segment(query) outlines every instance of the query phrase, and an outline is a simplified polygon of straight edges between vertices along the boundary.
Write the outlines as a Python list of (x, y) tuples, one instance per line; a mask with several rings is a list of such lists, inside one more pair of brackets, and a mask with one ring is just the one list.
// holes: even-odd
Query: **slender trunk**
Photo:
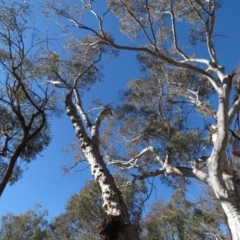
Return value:
[(65, 101), (66, 105), (66, 111), (68, 116), (70, 117), (77, 136), (81, 143), (81, 148), (91, 168), (91, 172), (95, 179), (99, 184), (101, 191), (103, 199), (103, 207), (107, 215), (101, 222), (99, 226), (99, 233), (103, 240), (139, 240), (138, 235), (136, 231), (130, 221), (128, 213), (127, 208), (122, 198), (121, 193), (118, 188), (113, 177), (109, 171), (100, 153), (99, 148), (97, 125), (101, 124), (97, 121), (94, 126), (89, 126), (93, 131), (92, 138), (88, 137), (84, 127), (83, 122), (78, 114), (77, 110), (75, 106), (72, 101), (72, 90), (67, 96)]
[(223, 85), (221, 89), (221, 94), (219, 94), (219, 102), (217, 116), (217, 131), (212, 135), (212, 139), (214, 147), (212, 154), (208, 161), (208, 170), (212, 188), (216, 196), (219, 200), (226, 216), (231, 233), (232, 240), (240, 240), (240, 200), (236, 186), (234, 183), (234, 178), (231, 174), (227, 165), (226, 155), (226, 151), (228, 144), (229, 122), (228, 116), (229, 96), (230, 91), (231, 87), (231, 80), (229, 76), (225, 76), (220, 74)]
[(20, 151), (18, 151), (18, 154), (14, 154), (14, 155), (10, 160), (7, 168), (0, 183), (0, 197), (1, 197), (7, 185), (12, 174), (14, 168), (17, 161), (18, 156), (20, 153)]
[(41, 125), (31, 134), (28, 134), (28, 136), (26, 136), (26, 139), (22, 139), (20, 144), (17, 146), (16, 147), (15, 151), (11, 158), (10, 158), (8, 166), (5, 171), (3, 176), (0, 182), (0, 197), (1, 197), (10, 179), (17, 161), (22, 151), (29, 142), (41, 132), (46, 122), (46, 119), (44, 115), (43, 118)]
[(220, 155), (214, 154), (213, 154), (208, 164), (209, 174), (211, 181), (211, 185), (214, 192), (217, 198), (220, 202), (227, 219), (228, 225), (231, 233), (232, 239), (233, 240), (240, 240), (240, 199), (237, 193), (238, 193), (235, 187), (233, 176), (230, 175), (225, 173), (221, 170), (220, 172), (221, 167), (218, 166), (219, 162), (223, 162), (225, 157), (221, 157)]

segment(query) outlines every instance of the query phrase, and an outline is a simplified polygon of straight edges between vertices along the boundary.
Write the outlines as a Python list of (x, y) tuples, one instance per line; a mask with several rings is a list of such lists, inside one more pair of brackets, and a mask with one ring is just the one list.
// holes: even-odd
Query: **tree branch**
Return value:
[(148, 152), (151, 152), (155, 154), (156, 156), (157, 161), (161, 163), (162, 165), (164, 162), (162, 158), (161, 158), (157, 152), (154, 147), (151, 146), (144, 149), (138, 154), (131, 159), (129, 160), (113, 160), (109, 162), (108, 163), (108, 164), (112, 164), (120, 166), (128, 166), (129, 170), (131, 168), (137, 167), (138, 168), (137, 164), (141, 156), (142, 156)]
[(233, 119), (236, 113), (240, 111), (240, 97), (233, 105), (229, 110), (228, 113), (228, 125), (231, 126)]
[[(154, 43), (145, 30), (143, 25), (141, 23), (132, 12), (128, 9), (124, 3), (120, 0), (121, 3), (128, 12), (137, 22), (143, 31), (148, 40), (154, 48), (154, 50), (152, 50), (146, 47), (134, 47), (121, 45), (117, 44), (106, 36), (101, 34), (92, 28), (80, 23), (75, 19), (71, 16), (62, 10), (56, 9), (56, 8), (52, 6), (53, 10), (57, 12), (60, 15), (74, 22), (76, 27), (82, 29), (87, 30), (91, 32), (97, 37), (99, 38), (99, 41), (97, 41), (93, 44), (90, 45), (92, 46), (96, 44), (103, 44), (108, 45), (120, 50), (124, 50), (141, 52), (145, 52), (152, 55), (160, 58), (161, 60), (174, 65), (178, 67), (192, 70), (200, 73), (207, 77), (216, 91), (220, 93), (219, 87), (218, 86), (214, 77), (205, 70), (201, 68), (194, 65), (189, 64), (189, 62), (194, 62), (203, 63), (215, 70), (219, 70), (217, 68), (215, 69), (208, 60), (203, 59), (191, 58), (186, 58), (185, 57), (183, 61), (176, 60), (162, 53), (154, 44)], [(102, 24), (101, 27), (100, 32), (102, 32)]]
[(179, 48), (178, 43), (177, 34), (175, 21), (175, 17), (174, 13), (172, 0), (170, 0), (170, 5), (171, 9), (169, 13), (170, 13), (172, 26), (173, 40), (174, 46), (176, 50), (181, 56), (184, 60), (188, 59), (188, 57), (185, 53), (184, 55), (183, 51)]
[(147, 39), (151, 44), (151, 46), (152, 44), (155, 48), (156, 46), (152, 40), (149, 36), (143, 25), (140, 21), (134, 14), (126, 5), (126, 4), (123, 3), (122, 0), (120, 0), (121, 4), (123, 5), (125, 9), (132, 17), (140, 27), (142, 29), (143, 33)]
[(89, 131), (91, 131), (92, 124), (89, 118), (88, 117), (88, 116), (83, 109), (82, 104), (81, 98), (79, 92), (75, 89), (72, 91), (74, 92), (75, 102), (76, 107), (79, 113), (86, 125)]
[(153, 177), (164, 174), (175, 176), (189, 177), (197, 179), (201, 181), (210, 186), (211, 185), (209, 175), (204, 172), (200, 170), (194, 168), (190, 168), (177, 166), (173, 166), (169, 164), (164, 164), (163, 168), (149, 172), (145, 173), (141, 173), (140, 175), (134, 177), (140, 180), (142, 180), (146, 178)]
[(153, 23), (151, 19), (151, 15), (148, 3), (148, 0), (145, 0), (145, 7), (147, 11), (148, 21), (150, 25), (151, 33), (154, 40), (154, 45), (157, 49), (157, 42), (155, 33), (153, 27)]
[(127, 161), (121, 160), (114, 160), (110, 162), (107, 163), (116, 165), (121, 166), (125, 169), (137, 168), (139, 167), (137, 164), (141, 156), (142, 156), (148, 152), (150, 152), (156, 155), (156, 160), (162, 164), (162, 168), (149, 172), (144, 173), (144, 172), (137, 176), (134, 177), (137, 179), (142, 180), (149, 177), (154, 177), (163, 174), (178, 176), (191, 177), (199, 180), (207, 184), (208, 185), (210, 185), (210, 180), (208, 174), (200, 170), (196, 167), (190, 168), (178, 166), (174, 166), (169, 163), (169, 156), (167, 155), (165, 160), (162, 159), (157, 152), (154, 147), (148, 147), (144, 149), (141, 152), (133, 158)]
[(201, 59), (197, 59), (193, 60), (193, 58), (182, 61), (178, 61), (165, 55), (159, 51), (156, 52), (149, 49), (150, 48), (142, 47), (133, 47), (129, 46), (119, 45), (113, 42), (108, 40), (102, 39), (104, 41), (100, 41), (97, 43), (101, 43), (110, 45), (117, 49), (124, 50), (149, 53), (154, 56), (158, 57), (162, 60), (168, 63), (176, 66), (182, 68), (188, 69), (202, 74), (207, 77), (207, 78), (210, 82), (214, 88), (217, 92), (218, 93), (220, 93), (220, 89), (217, 84), (213, 76), (210, 74), (205, 70), (196, 66), (189, 64), (188, 62), (201, 62), (209, 65), (210, 67), (210, 64), (208, 60)]
[(96, 118), (94, 123), (91, 128), (91, 134), (93, 139), (98, 139), (99, 135), (99, 129), (101, 122), (105, 116), (109, 115), (108, 114), (112, 115), (112, 112), (110, 108), (108, 107), (104, 107), (106, 108), (103, 108)]
[(213, 31), (215, 20), (215, 5), (213, 0), (212, 7), (212, 12), (208, 14), (208, 20), (207, 20), (205, 25), (206, 27), (207, 43), (207, 45), (210, 57), (211, 57), (212, 61), (218, 64), (217, 58), (216, 56), (216, 52), (214, 48), (214, 46), (212, 42), (212, 37)]
[(22, 151), (28, 143), (38, 135), (42, 130), (46, 122), (46, 119), (44, 114), (42, 120), (42, 121), (39, 127), (31, 134), (25, 138), (25, 135), (24, 137), (20, 142), (20, 143), (16, 148), (13, 155), (10, 160), (7, 168), (5, 171), (0, 183), (0, 196), (1, 196), (10, 178), (16, 163), (18, 158), (21, 154)]
[(90, 144), (90, 140), (85, 130), (81, 119), (79, 116), (75, 106), (72, 101), (73, 88), (67, 95), (65, 101), (65, 106), (67, 115), (69, 116), (72, 122), (76, 134), (82, 145), (82, 148), (85, 148), (86, 145)]

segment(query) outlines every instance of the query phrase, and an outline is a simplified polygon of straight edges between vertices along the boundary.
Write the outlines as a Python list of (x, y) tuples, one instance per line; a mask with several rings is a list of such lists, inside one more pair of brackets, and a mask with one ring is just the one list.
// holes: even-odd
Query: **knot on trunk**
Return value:
[(103, 218), (98, 227), (98, 231), (100, 235), (103, 240), (116, 240), (118, 239), (118, 235), (119, 231), (122, 226), (120, 218), (120, 216), (116, 216), (108, 215)]

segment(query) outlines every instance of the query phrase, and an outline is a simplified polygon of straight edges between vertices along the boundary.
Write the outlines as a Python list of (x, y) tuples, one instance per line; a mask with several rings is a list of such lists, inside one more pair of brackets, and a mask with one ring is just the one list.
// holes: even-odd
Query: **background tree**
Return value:
[[(219, 61), (214, 41), (215, 31), (216, 12), (221, 6), (221, 2), (216, 0), (204, 1), (194, 0), (183, 0), (179, 1), (167, 0), (160, 1), (142, 0), (135, 1), (115, 0), (106, 0), (106, 11), (102, 11), (103, 3), (89, 0), (75, 6), (64, 3), (49, 1), (48, 8), (60, 19), (69, 20), (69, 25), (64, 24), (65, 30), (69, 27), (74, 27), (80, 30), (87, 30), (90, 35), (86, 44), (91, 49), (99, 49), (100, 53), (104, 47), (112, 49), (133, 51), (138, 53), (138, 58), (143, 67), (145, 77), (139, 81), (131, 81), (129, 97), (134, 103), (131, 105), (126, 102), (128, 112), (122, 116), (122, 132), (124, 139), (130, 139), (131, 146), (125, 158), (121, 157), (120, 160), (113, 161), (113, 155), (108, 156), (110, 162), (139, 172), (134, 179), (142, 179), (159, 175), (177, 176), (187, 178), (194, 178), (208, 185), (212, 190), (219, 201), (227, 217), (233, 240), (240, 240), (240, 210), (239, 206), (240, 194), (238, 180), (234, 173), (236, 168), (231, 165), (226, 156), (226, 152), (229, 145), (229, 129), (237, 118), (237, 114), (240, 108), (240, 101), (238, 96), (231, 102), (231, 97), (236, 90), (232, 87), (236, 81), (236, 70), (227, 73)], [(115, 36), (104, 27), (104, 20), (114, 15), (119, 21), (119, 30), (130, 39), (135, 41), (135, 44), (121, 45)], [(92, 142), (87, 141), (86, 134), (82, 132), (82, 127), (76, 125), (77, 120), (72, 120), (77, 133), (82, 142), (82, 151), (90, 157), (90, 148), (86, 153), (85, 146), (93, 147)], [(148, 86), (149, 92), (160, 90), (151, 96), (158, 98), (158, 102), (151, 103), (137, 92), (144, 81)], [(82, 21), (85, 13), (92, 14), (97, 24)], [(107, 202), (105, 187), (112, 184), (101, 181), (102, 193)], [(217, 108), (209, 104), (210, 96), (218, 100)], [(92, 172), (98, 182), (100, 177), (93, 167)], [(67, 99), (67, 108), (68, 114), (73, 116), (70, 112), (70, 103)], [(196, 122), (196, 126), (187, 124), (194, 118)], [(201, 55), (197, 54), (198, 49), (204, 49), (205, 53)], [(132, 125), (126, 125), (125, 120), (132, 121)], [(105, 166), (101, 166), (102, 172), (107, 171)], [(152, 84), (151, 79), (157, 84), (157, 88)], [(143, 120), (135, 116), (144, 116)], [(134, 96), (138, 98), (138, 102), (134, 100)], [(141, 147), (145, 148), (138, 153)], [(198, 111), (204, 114), (197, 114)]]
[(0, 98), (0, 107), (1, 111), (0, 122), (0, 197), (8, 183), (12, 184), (20, 178), (25, 167), (32, 160), (48, 145), (51, 139), (47, 118), (55, 107), (54, 104), (53, 93), (49, 91), (47, 83), (43, 80), (42, 73), (38, 67), (40, 46), (41, 41), (37, 37), (35, 30), (31, 28), (31, 24), (27, 21), (30, 19), (31, 13), (28, 4), (22, 4), (0, 1), (0, 61), (1, 75)]
[(151, 205), (150, 212), (146, 216), (143, 221), (143, 228), (145, 233), (142, 239), (157, 240), (183, 239), (185, 240), (189, 239), (193, 240), (194, 239), (198, 240), (203, 239), (203, 240), (212, 239), (228, 239), (225, 234), (221, 231), (221, 226), (223, 229), (224, 219), (224, 215), (220, 208), (219, 204), (215, 205), (209, 205), (209, 199), (200, 199), (196, 203), (186, 200), (184, 196), (186, 194), (180, 190), (179, 190), (174, 194), (166, 204), (161, 199)]
[[(224, 215), (219, 204), (213, 203), (209, 199), (209, 195), (204, 197), (200, 196), (195, 203), (185, 199), (185, 193), (182, 189), (178, 190), (166, 203), (161, 199), (151, 205), (150, 210), (147, 215), (143, 214), (144, 203), (148, 197), (145, 186), (141, 182), (135, 186), (126, 185), (128, 179), (119, 175), (114, 175), (119, 188), (122, 192), (125, 203), (126, 202), (128, 210), (130, 214), (130, 218), (138, 232), (141, 240), (150, 239), (148, 240), (194, 239), (216, 239), (229, 239), (225, 231), (220, 230), (225, 228)], [(48, 222), (48, 214), (46, 210), (42, 210), (39, 205), (23, 214), (18, 215), (14, 215), (10, 213), (1, 217), (0, 224), (0, 238), (4, 240), (10, 239), (33, 240), (60, 240), (64, 239), (85, 240), (99, 240), (98, 226), (99, 222), (106, 214), (102, 206), (102, 199), (100, 189), (96, 181), (88, 181), (79, 193), (72, 195), (67, 202), (65, 212)]]
[(47, 215), (47, 211), (41, 211), (39, 205), (36, 205), (35, 209), (29, 210), (23, 214), (18, 215), (14, 215), (10, 213), (6, 215), (1, 217), (0, 224), (0, 238), (3, 240), (41, 240), (46, 239), (47, 234), (46, 230), (48, 226), (48, 223), (46, 219)]

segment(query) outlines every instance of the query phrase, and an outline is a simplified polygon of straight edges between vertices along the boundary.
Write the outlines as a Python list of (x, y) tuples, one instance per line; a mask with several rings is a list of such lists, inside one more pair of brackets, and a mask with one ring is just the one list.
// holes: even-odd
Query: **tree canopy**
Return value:
[(45, 239), (46, 235), (46, 230), (48, 226), (48, 223), (46, 219), (47, 213), (47, 211), (41, 211), (39, 205), (36, 205), (34, 209), (30, 210), (23, 214), (17, 215), (13, 215), (12, 213), (8, 213), (7, 215), (1, 217), (0, 222), (0, 236), (2, 240), (18, 239), (25, 240), (36, 240)]
[[(229, 239), (226, 234), (221, 230), (225, 224), (223, 212), (221, 210), (219, 204), (209, 202), (209, 196), (207, 196), (208, 202), (201, 196), (196, 203), (185, 199), (186, 193), (181, 189), (177, 190), (175, 194), (165, 203), (163, 199), (159, 199), (150, 206), (150, 210), (146, 216), (143, 212), (145, 203), (148, 198), (146, 186), (141, 183), (136, 186), (126, 187), (127, 179), (119, 175), (115, 175), (114, 177), (122, 193), (132, 220), (141, 240), (151, 239), (149, 240), (194, 239), (198, 240), (201, 239), (207, 240), (214, 239)], [(101, 240), (98, 231), (98, 225), (102, 218), (106, 215), (102, 206), (102, 201), (100, 189), (95, 181), (88, 181), (80, 191), (69, 198), (63, 213), (51, 220), (49, 219), (47, 210), (41, 210), (41, 206), (37, 205), (32, 209), (19, 215), (14, 215), (10, 213), (1, 217), (0, 222), (0, 233), (1, 239), (46, 240), (74, 239), (75, 240)]]
[(4, 1), (0, 1), (0, 44), (1, 42), (0, 53), (1, 85), (0, 90), (0, 107), (1, 111), (0, 122), (0, 142), (0, 196), (8, 183), (12, 184), (21, 178), (22, 173), (28, 163), (32, 160), (50, 143), (51, 139), (48, 117), (54, 113), (56, 109), (53, 91), (49, 89), (48, 84), (44, 79), (43, 74), (40, 68), (41, 60), (38, 55), (44, 42), (37, 35), (36, 31), (30, 24), (31, 15), (30, 6), (27, 4), (18, 4), (20, 3), (9, 4)]

